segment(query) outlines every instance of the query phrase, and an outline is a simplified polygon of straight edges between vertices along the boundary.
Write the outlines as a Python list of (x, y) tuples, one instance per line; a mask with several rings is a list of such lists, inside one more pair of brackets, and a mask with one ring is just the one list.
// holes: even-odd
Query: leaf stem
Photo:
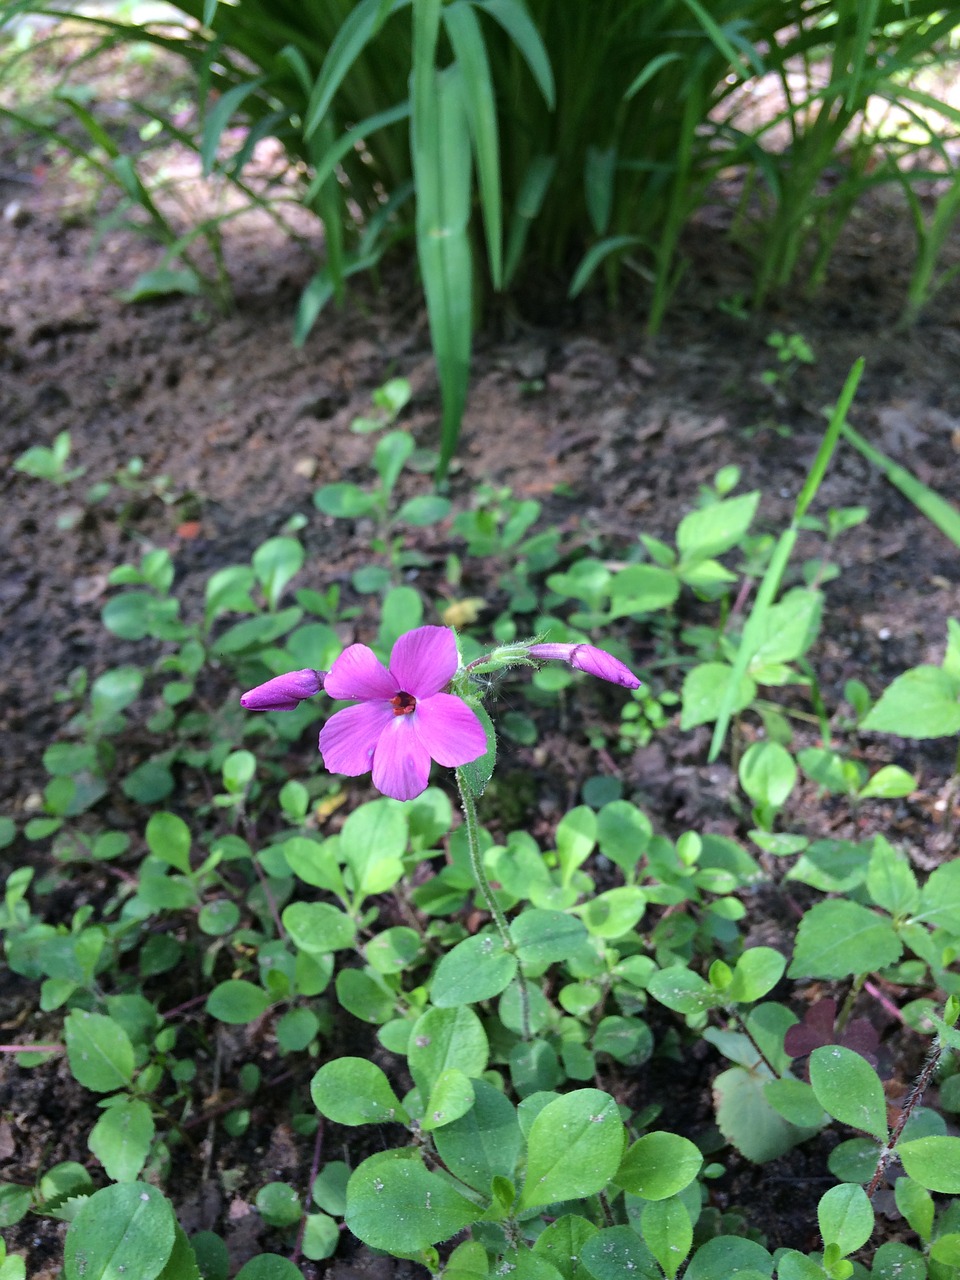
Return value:
[[(461, 803), (471, 865), (475, 879), (496, 926), (505, 951), (516, 955), (516, 947), (513, 941), (506, 918), (496, 899), (483, 868), (479, 839), (479, 828), (475, 800), (463, 771), (457, 767), (455, 772)], [(518, 958), (517, 981), (520, 1000), (522, 1035), (525, 1042), (532, 1038), (529, 995), (524, 975)]]

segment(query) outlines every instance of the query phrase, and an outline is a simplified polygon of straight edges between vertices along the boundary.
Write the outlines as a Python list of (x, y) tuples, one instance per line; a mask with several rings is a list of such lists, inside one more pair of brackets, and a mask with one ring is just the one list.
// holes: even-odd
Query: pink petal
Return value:
[(331, 772), (352, 776), (358, 776), (370, 770), (380, 736), (395, 718), (389, 702), (381, 700), (362, 702), (337, 712), (324, 724), (319, 737), (319, 747), (325, 767)]
[(371, 649), (361, 644), (350, 645), (335, 661), (325, 678), (324, 689), (334, 700), (346, 699), (389, 700), (398, 692), (399, 687), (391, 675), (378, 660)]
[(406, 633), (397, 640), (391, 653), (390, 670), (400, 689), (410, 693), (418, 699), (428, 698), (437, 693), (449, 683), (458, 668), (458, 655), (455, 637), (451, 629), (437, 626), (425, 626)]
[(433, 759), (445, 767), (455, 767), (471, 762), (484, 754), (488, 745), (486, 733), (476, 713), (456, 696), (439, 693), (427, 699), (418, 700), (415, 712), (410, 716), (420, 741)]
[(392, 716), (392, 722), (385, 727), (381, 734), (374, 754), (372, 780), (377, 789), (386, 795), (399, 800), (413, 799), (424, 791), (428, 782), (430, 767), (430, 756), (426, 747), (421, 743), (412, 723), (414, 715)]

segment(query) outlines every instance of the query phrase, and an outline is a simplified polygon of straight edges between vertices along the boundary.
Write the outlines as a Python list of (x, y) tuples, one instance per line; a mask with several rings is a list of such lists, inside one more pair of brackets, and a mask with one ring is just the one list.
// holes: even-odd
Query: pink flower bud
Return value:
[(327, 672), (304, 669), (275, 677), (247, 692), (240, 699), (241, 706), (249, 710), (268, 711), (283, 711), (296, 709), (300, 701), (314, 695), (323, 689)]
[(531, 646), (528, 650), (529, 657), (542, 659), (565, 661), (575, 669), (627, 688), (635, 689), (640, 687), (642, 682), (620, 661), (601, 649), (585, 643), (544, 643)]

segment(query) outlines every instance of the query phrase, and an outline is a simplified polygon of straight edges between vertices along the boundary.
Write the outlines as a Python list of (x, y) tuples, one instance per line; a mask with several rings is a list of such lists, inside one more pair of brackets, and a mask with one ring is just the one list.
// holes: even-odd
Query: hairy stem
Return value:
[[(461, 803), (471, 865), (475, 879), (496, 926), (505, 950), (514, 955), (516, 950), (507, 921), (496, 899), (483, 868), (479, 839), (479, 826), (474, 798), (462, 770), (458, 768), (455, 772)], [(530, 1005), (528, 991), (522, 969), (518, 961), (517, 982), (520, 1000), (522, 1035), (525, 1041), (531, 1040)]]
[(933, 1046), (921, 1072), (904, 1102), (895, 1125), (887, 1142), (880, 1151), (875, 1172), (866, 1190), (868, 1197), (872, 1197), (878, 1188), (887, 1166), (892, 1158), (898, 1141), (909, 1118), (919, 1104), (939, 1064), (943, 1049), (942, 1043), (938, 1040)]

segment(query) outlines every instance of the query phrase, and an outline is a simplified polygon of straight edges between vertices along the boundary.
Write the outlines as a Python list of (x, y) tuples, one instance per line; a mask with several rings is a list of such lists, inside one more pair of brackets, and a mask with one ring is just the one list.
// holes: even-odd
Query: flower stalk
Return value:
[[(464, 820), (464, 827), (467, 837), (469, 855), (474, 877), (498, 931), (505, 951), (516, 956), (516, 948), (505, 916), (496, 899), (483, 867), (479, 838), (479, 825), (474, 797), (462, 769), (458, 767), (455, 772)], [(518, 956), (517, 981), (520, 1001), (522, 1037), (525, 1042), (532, 1038), (529, 994)]]

